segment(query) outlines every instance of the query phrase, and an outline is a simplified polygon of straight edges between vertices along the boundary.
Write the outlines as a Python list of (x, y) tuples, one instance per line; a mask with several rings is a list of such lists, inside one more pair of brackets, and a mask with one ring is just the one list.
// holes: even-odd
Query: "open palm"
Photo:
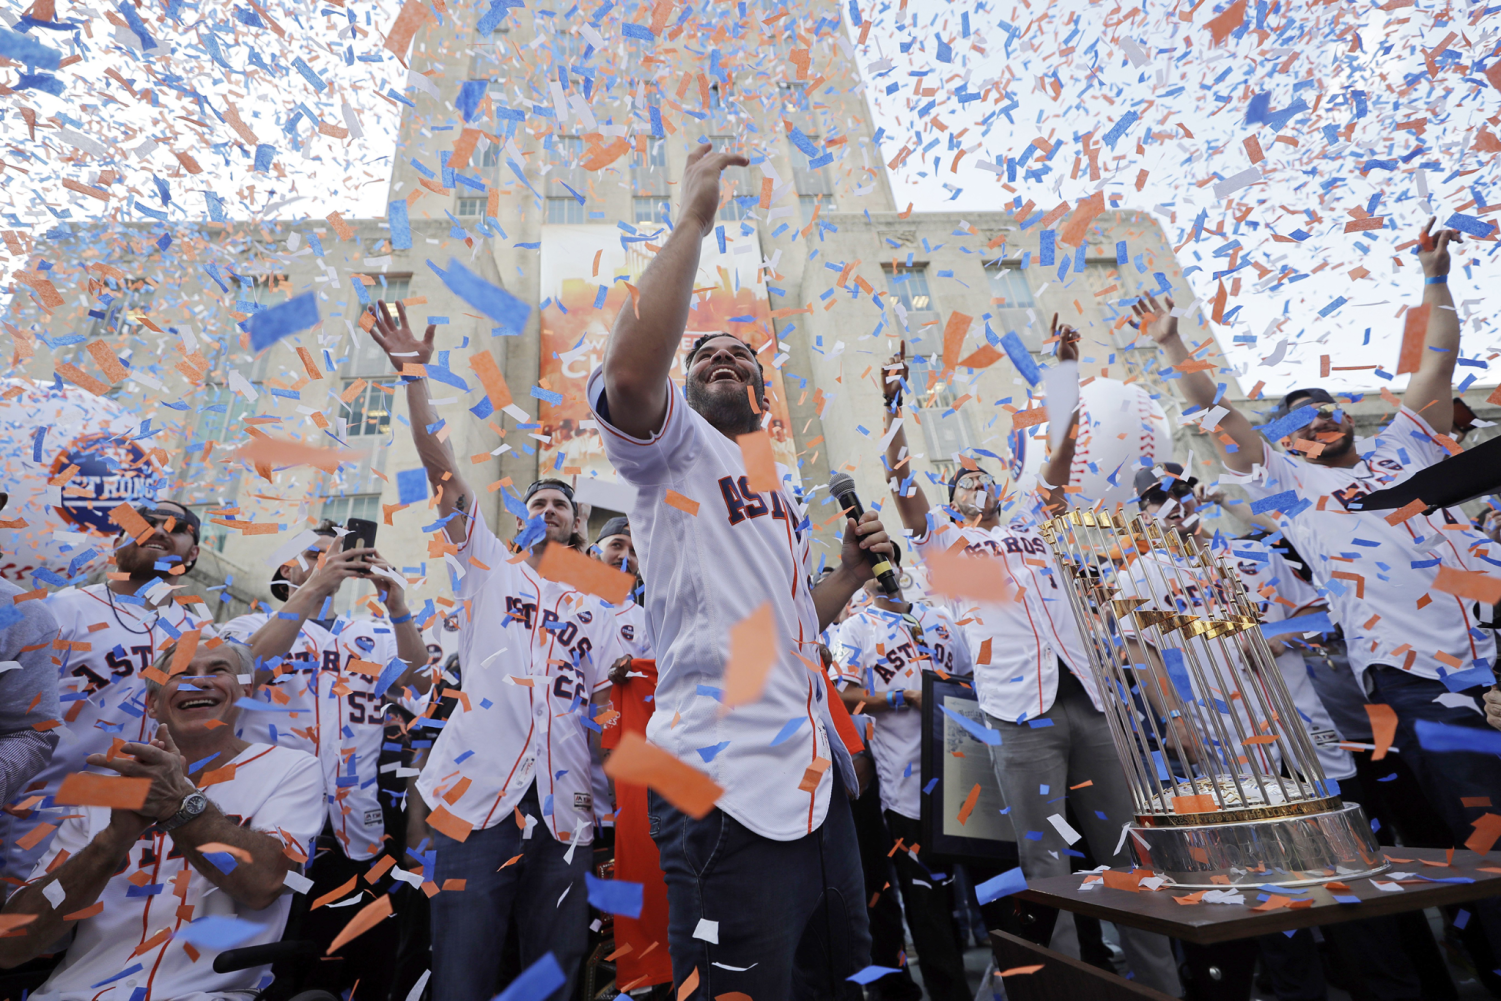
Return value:
[(435, 325), (428, 326), (422, 339), (416, 337), (409, 324), (404, 304), (398, 301), (396, 305), (397, 316), (394, 322), (383, 299), (376, 306), (372, 306), (374, 324), (370, 332), (372, 337), (385, 352), (399, 373), (404, 364), (425, 364), (431, 359), (434, 352)]

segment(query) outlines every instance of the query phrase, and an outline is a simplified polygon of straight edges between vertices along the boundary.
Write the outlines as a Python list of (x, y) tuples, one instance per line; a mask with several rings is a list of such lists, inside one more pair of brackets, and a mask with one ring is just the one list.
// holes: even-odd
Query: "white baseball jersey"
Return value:
[[(782, 841), (803, 837), (823, 824), (833, 783), (828, 764), (840, 766), (846, 788), (855, 788), (852, 764), (841, 741), (829, 742), (834, 729), (818, 655), (819, 618), (810, 592), (810, 528), (789, 487), (761, 493), (750, 488), (740, 447), (688, 406), (680, 389), (668, 380), (668, 406), (661, 430), (645, 440), (626, 435), (610, 423), (602, 370), (593, 371), (587, 393), (600, 427), (605, 451), (620, 476), (638, 489), (630, 521), (645, 580), (646, 607), (658, 668), (654, 713), (648, 725), (647, 739), (712, 777), (725, 791), (716, 805), (756, 834)], [(775, 623), (776, 656), (759, 699), (726, 711), (716, 696), (723, 687), (730, 629), (769, 602)], [(665, 502), (670, 490), (700, 505), (695, 515)], [(790, 473), (778, 466), (778, 483), (787, 484)]]
[(211, 620), (194, 615), (173, 601), (154, 610), (108, 590), (103, 584), (58, 591), (44, 600), (59, 624), (59, 641), (68, 648), (53, 647), (53, 660), (58, 666), (58, 688), (64, 724), (58, 731), (61, 736), (48, 765), (28, 783), (22, 801), (38, 795), (47, 797), (24, 818), (0, 813), (0, 837), (3, 841), (4, 875), (27, 879), (37, 857), (46, 849), (47, 837), (27, 848), (18, 844), (39, 824), (50, 823), (70, 811), (51, 807), (51, 797), (68, 774), (85, 769), (88, 755), (109, 752), (114, 738), (139, 742), (155, 727), (146, 716), (144, 671), (184, 632), (201, 628), (205, 640), (215, 635)]
[[(1299, 577), (1280, 549), (1261, 540), (1236, 539), (1229, 543), (1230, 553), (1242, 582), (1255, 600), (1262, 601), (1261, 620), (1265, 623), (1282, 622), (1323, 601), (1314, 587)], [(1356, 775), (1353, 755), (1339, 745), (1344, 739), (1315, 689), (1302, 653), (1288, 641), (1297, 641), (1298, 635), (1282, 636), (1284, 650), (1275, 657), (1289, 692), (1327, 777), (1338, 780)]]
[[(378, 770), (385, 716), (382, 705), (388, 697), (407, 701), (396, 692), (375, 695), (380, 672), (398, 657), (393, 628), (388, 621), (346, 615), (332, 621), (327, 628), (311, 620), (304, 623), (287, 657), (296, 668), (275, 678), (274, 691), (289, 700), (285, 704), (274, 694), (256, 696), (269, 705), (267, 710), (242, 712), (241, 739), (290, 746), (318, 756), (325, 780), (330, 827), (346, 856), (359, 861), (379, 854), (385, 829), (378, 797)], [(236, 618), (224, 628), (253, 633), (269, 619), (259, 613)]]
[(1395, 526), (1385, 520), (1391, 511), (1358, 512), (1347, 507), (1355, 499), (1399, 483), (1449, 455), (1434, 438), (1435, 432), (1421, 417), (1404, 407), (1376, 437), (1358, 444), (1365, 458), (1352, 468), (1327, 468), (1266, 447), (1262, 466), (1245, 485), (1254, 500), (1292, 491), (1308, 505), (1282, 522), (1288, 538), (1308, 562), (1316, 580), (1327, 592), (1332, 616), (1344, 629), (1351, 666), (1359, 677), (1373, 664), (1398, 666), (1421, 678), (1438, 679), (1447, 674), (1495, 665), (1495, 635), (1477, 626), (1472, 601), (1430, 589), (1442, 566), (1498, 574), (1493, 564), (1479, 558), (1501, 559), (1501, 548), (1470, 527), (1468, 518), (1459, 508), (1443, 509), (1430, 516), (1417, 515)]
[(634, 659), (650, 659), (652, 655), (652, 646), (648, 636), (648, 627), (645, 609), (640, 605), (629, 601), (619, 606), (605, 605), (606, 609), (613, 612), (622, 653), (628, 654)]
[[(62, 964), (32, 997), (38, 1001), (138, 997), (146, 1001), (213, 1001), (227, 992), (255, 987), (270, 968), (262, 967), (221, 975), (212, 970), (216, 949), (198, 948), (198, 957), (190, 957), (180, 940), (155, 941), (160, 931), (178, 931), (196, 919), (215, 914), (253, 925), (258, 929), (237, 948), (280, 941), (293, 896), (285, 891), (269, 907), (254, 911), (240, 905), (190, 865), (175, 848), (171, 835), (148, 830), (131, 849), (124, 867), (110, 879), (98, 899), (104, 906), (100, 912), (79, 922)], [(227, 763), (236, 766), (233, 779), (205, 787), (204, 794), (228, 817), (253, 830), (264, 832), (308, 855), (323, 823), (322, 784), (316, 760), (297, 750), (253, 744)], [(97, 807), (74, 807), (29, 877), (39, 878), (62, 850), (76, 856), (109, 823), (111, 810)], [(133, 954), (151, 940), (155, 942), (138, 955)]]
[[(1097, 710), (1102, 708), (1078, 626), (1065, 593), (1057, 586), (1050, 549), (1035, 528), (1019, 520), (988, 530), (955, 524), (944, 509), (930, 509), (931, 528), (924, 536), (913, 540), (914, 550), (922, 557), (961, 545), (968, 556), (997, 558), (1006, 570), (1016, 600), (984, 603), (962, 611), (957, 620), (966, 633), (974, 663), (976, 695), (983, 712), (1007, 722), (1021, 722), (1049, 711), (1056, 697), (1060, 657), (1077, 677)], [(985, 656), (987, 640), (989, 661)]]
[[(869, 607), (850, 617), (839, 627), (831, 651), (840, 665), (842, 677), (878, 697), (889, 691), (922, 690), (921, 670), (937, 668), (950, 675), (970, 675), (972, 668), (968, 645), (946, 609), (913, 602), (911, 613), (920, 625), (916, 635), (902, 615)], [(920, 819), (921, 755), (921, 714), (909, 708), (868, 716), (872, 726), (869, 742), (877, 769), (882, 807), (913, 819)]]
[(608, 685), (609, 665), (620, 656), (614, 617), (602, 602), (567, 585), (545, 579), (510, 553), (477, 512), (457, 553), (464, 572), (457, 595), (467, 608), (460, 621), (462, 686), (459, 702), (436, 740), (417, 784), (423, 798), (434, 810), (440, 805), (478, 830), (511, 820), (513, 810), (535, 779), (545, 824), (557, 840), (592, 843), (591, 746), (585, 721), (593, 693)]

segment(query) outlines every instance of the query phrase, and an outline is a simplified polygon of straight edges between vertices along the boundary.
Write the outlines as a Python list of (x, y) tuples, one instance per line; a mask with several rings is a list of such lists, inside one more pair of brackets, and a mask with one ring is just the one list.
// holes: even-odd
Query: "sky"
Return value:
[[(1488, 359), (1500, 341), (1485, 283), (1497, 245), (1486, 208), (1494, 197), (1501, 69), (1487, 77), (1501, 21), (1484, 3), (1452, 5), (1255, 2), (1180, 4), (974, 2), (843, 0), (841, 29), (857, 55), (896, 200), (920, 210), (992, 211), (1035, 203), (1031, 217), (1102, 191), (1120, 206), (1154, 213), (1178, 252), (1197, 301), (1183, 304), (1186, 333), (1201, 337), (1223, 277), (1226, 323), (1213, 325), (1247, 389), (1261, 381), (1267, 395), (1316, 380), (1325, 355), (1343, 387), (1402, 389), (1406, 376), (1393, 377), (1406, 304), (1418, 301), (1420, 274), (1410, 243), (1430, 213), (1488, 235), (1458, 251), (1450, 287), (1464, 322), (1464, 378), (1493, 385)], [(7, 152), (0, 154), (0, 209), (9, 225), (38, 234), (102, 214), (166, 225), (208, 218), (382, 216), (406, 71), (382, 46), (403, 5), (349, 0), (345, 6), (149, 4), (135, 26), (114, 11), (56, 0), (56, 30), (19, 19), (28, 8), (9, 0), (0, 11), (26, 33), (8, 32), (3, 43), (18, 62), (38, 43), (78, 62), (22, 79), (20, 68), (0, 126)], [(589, 12), (606, 36), (649, 15), (649, 5), (623, 3), (611, 13), (591, 2), (549, 20), (548, 31), (579, 31)], [(79, 145), (109, 154), (120, 181), (104, 184), (96, 157), (77, 164)], [(483, 18), (487, 5), (451, 1), (448, 16)], [(492, 16), (537, 16), (518, 4)], [(21, 109), (36, 109), (36, 141)], [(1100, 180), (1090, 180), (1089, 150), (1095, 150)], [(242, 125), (217, 121), (233, 106)], [(1378, 229), (1345, 230), (1371, 216)], [(61, 188), (64, 175), (93, 193)]]

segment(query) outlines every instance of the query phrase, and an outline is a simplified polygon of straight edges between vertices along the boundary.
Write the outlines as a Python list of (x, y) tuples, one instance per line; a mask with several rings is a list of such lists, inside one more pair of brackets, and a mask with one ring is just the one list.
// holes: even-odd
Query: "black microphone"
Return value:
[[(840, 472), (831, 477), (829, 488), (832, 496), (849, 517), (857, 521), (863, 516), (864, 510), (856, 494), (854, 480), (845, 473)], [(863, 550), (866, 558), (870, 564), (883, 591), (888, 595), (896, 595), (899, 590), (899, 583), (893, 566), (886, 557), (871, 550)]]

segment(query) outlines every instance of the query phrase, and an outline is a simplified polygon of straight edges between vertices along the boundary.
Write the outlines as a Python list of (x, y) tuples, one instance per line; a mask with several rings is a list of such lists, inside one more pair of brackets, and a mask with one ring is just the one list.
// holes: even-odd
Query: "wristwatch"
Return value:
[(206, 809), (209, 802), (207, 798), (202, 792), (195, 790), (185, 796), (177, 812), (170, 817), (160, 821), (155, 826), (156, 830), (163, 833), (169, 832), (184, 825), (202, 814)]

